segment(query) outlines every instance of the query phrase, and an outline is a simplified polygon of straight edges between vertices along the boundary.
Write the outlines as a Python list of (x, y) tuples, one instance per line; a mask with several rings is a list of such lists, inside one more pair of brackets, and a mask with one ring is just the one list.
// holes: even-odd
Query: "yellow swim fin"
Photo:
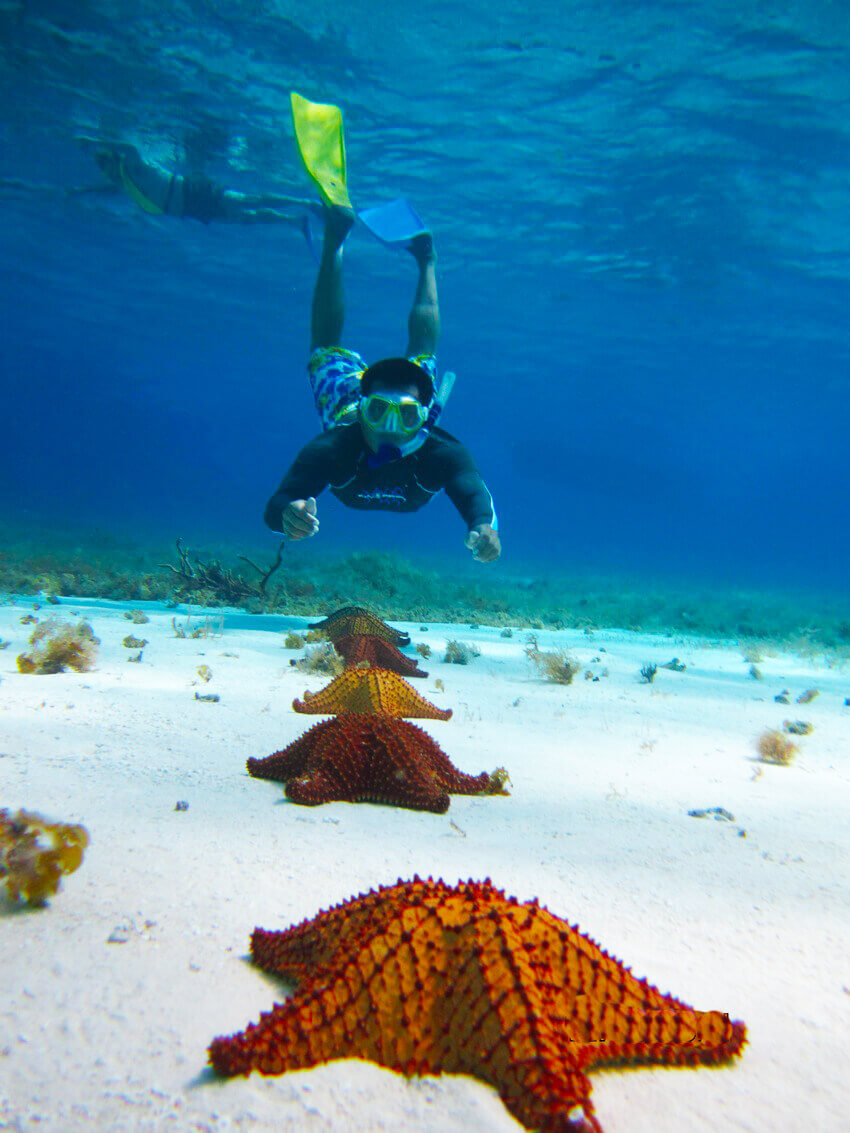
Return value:
[(317, 187), (322, 199), (328, 204), (352, 208), (346, 181), (346, 165), (342, 113), (338, 106), (311, 102), (293, 91), (291, 95), (291, 104), (296, 143), (306, 171)]

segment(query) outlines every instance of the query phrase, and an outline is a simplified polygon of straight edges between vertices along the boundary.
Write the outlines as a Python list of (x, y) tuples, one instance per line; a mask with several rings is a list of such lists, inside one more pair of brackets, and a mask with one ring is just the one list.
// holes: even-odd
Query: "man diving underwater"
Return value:
[[(446, 373), (438, 385), (435, 353), (440, 329), (433, 237), (404, 200), (355, 213), (348, 195), (341, 110), (336, 106), (310, 102), (293, 92), (292, 105), (296, 142), (306, 169), (319, 192), (323, 204), (275, 194), (250, 195), (222, 188), (207, 178), (182, 176), (142, 157), (132, 144), (81, 137), (79, 141), (92, 148), (111, 189), (124, 191), (145, 213), (233, 223), (296, 223), (311, 241), (310, 215), (322, 214), (325, 230), (312, 304), (310, 380), (323, 431), (302, 449), (265, 508), (265, 524), (295, 541), (319, 532), (316, 498), (327, 486), (345, 506), (366, 510), (417, 511), (444, 489), (467, 525), (466, 544), (477, 561), (492, 562), (502, 553), (493, 501), (466, 447), (436, 424), (455, 377)], [(405, 356), (387, 358), (368, 366), (360, 355), (341, 346), (344, 317), (342, 270), (343, 245), (357, 216), (382, 242), (407, 249), (418, 264), (418, 282), (408, 321), (408, 342)], [(403, 221), (414, 218), (414, 228), (399, 228), (399, 212)], [(396, 225), (393, 238), (387, 238), (388, 226)]]
[(324, 238), (312, 306), (312, 344), (308, 370), (315, 400), (324, 430), (301, 450), (265, 509), (266, 525), (294, 540), (311, 537), (320, 530), (315, 497), (327, 486), (342, 503), (356, 509), (416, 511), (444, 489), (467, 524), (466, 544), (476, 561), (492, 562), (501, 552), (493, 501), (468, 451), (457, 439), (434, 424), (447, 394), (436, 389), (436, 350), (440, 326), (433, 239), (430, 232), (419, 233), (406, 246), (418, 265), (418, 282), (408, 321), (409, 336), (405, 357), (387, 358), (368, 366), (359, 354), (340, 346), (344, 317), (342, 270), (343, 243), (355, 219), (352, 208), (326, 203)]

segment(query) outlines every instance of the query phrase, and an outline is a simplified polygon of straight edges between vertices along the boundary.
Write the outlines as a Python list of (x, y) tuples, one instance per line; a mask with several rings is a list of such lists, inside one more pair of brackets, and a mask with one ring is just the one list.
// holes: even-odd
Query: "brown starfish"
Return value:
[(348, 634), (334, 640), (334, 648), (344, 658), (347, 667), (367, 666), (387, 669), (406, 677), (421, 678), (427, 677), (428, 673), (420, 669), (416, 660), (405, 656), (395, 645), (383, 638), (373, 634)]
[(411, 637), (405, 632), (396, 630), (366, 609), (358, 606), (346, 606), (329, 615), (322, 621), (309, 626), (308, 629), (320, 631), (331, 641), (335, 641), (339, 636), (366, 634), (376, 635), (400, 647), (409, 645)]
[(375, 801), (440, 813), (449, 809), (449, 794), (482, 795), (505, 794), (506, 773), (503, 769), (474, 776), (458, 771), (439, 746), (424, 730), (403, 720), (380, 715), (348, 714), (317, 724), (283, 750), (263, 759), (249, 759), (247, 766), (251, 776), (285, 782), (287, 797), (300, 804), (315, 805), (331, 801)]
[(745, 1043), (745, 1025), (718, 1011), (699, 1012), (641, 980), (586, 936), (535, 902), (519, 903), (485, 881), (449, 886), (442, 882), (416, 878), (355, 898), (281, 933), (255, 929), (250, 947), (256, 964), (299, 984), (294, 994), (240, 1034), (215, 1039), (208, 1050), (211, 1064), (221, 1074), (277, 1074), (342, 1058), (364, 1058), (408, 1075), (466, 1073), (494, 1086), (515, 1118), (527, 1128), (553, 1133), (602, 1133), (593, 1108), (588, 1071), (607, 1064), (699, 1065), (725, 1062), (740, 1053)]
[(347, 669), (317, 693), (304, 692), (304, 700), (294, 699), (293, 711), (309, 714), (380, 713), (397, 717), (409, 717), (448, 720), (452, 715), (452, 709), (442, 710), (423, 697), (398, 674), (379, 668)]

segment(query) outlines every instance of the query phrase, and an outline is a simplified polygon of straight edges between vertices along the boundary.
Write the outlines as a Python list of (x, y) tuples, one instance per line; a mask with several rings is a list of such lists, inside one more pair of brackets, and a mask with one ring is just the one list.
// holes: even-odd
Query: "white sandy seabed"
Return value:
[[(214, 1079), (205, 1068), (209, 1040), (245, 1028), (286, 991), (246, 959), (252, 928), (282, 929), (372, 887), (419, 875), (455, 880), (487, 878), (521, 900), (536, 897), (655, 985), (700, 1009), (722, 1010), (749, 1026), (744, 1056), (725, 1068), (639, 1068), (593, 1073), (594, 1103), (606, 1133), (705, 1131), (845, 1131), (850, 1120), (850, 911), (847, 865), (850, 842), (850, 672), (785, 653), (765, 656), (757, 682), (735, 643), (610, 632), (539, 632), (540, 649), (564, 648), (600, 678), (561, 686), (543, 681), (524, 654), (525, 630), (505, 639), (496, 628), (395, 623), (434, 650), (416, 689), (455, 713), (449, 722), (419, 721), (464, 772), (508, 768), (512, 795), (492, 798), (454, 797), (445, 816), (375, 805), (334, 803), (310, 809), (286, 802), (280, 785), (248, 778), (244, 761), (283, 748), (317, 720), (292, 712), (291, 699), (328, 681), (292, 669), (280, 629), (304, 629), (305, 619), (279, 618), (277, 630), (226, 627), (221, 637), (176, 638), (171, 612), (151, 607), (149, 624), (136, 626), (123, 618), (124, 604), (64, 601), (53, 614), (85, 613), (102, 642), (93, 672), (21, 676), (14, 663), (31, 630), (19, 622), (31, 603), (0, 606), (0, 637), (12, 643), (0, 656), (0, 804), (86, 825), (92, 837), (83, 864), (46, 908), (18, 911), (0, 903), (0, 1129), (102, 1130), (518, 1131), (494, 1090), (469, 1077), (406, 1078), (353, 1059), (275, 1078)], [(789, 716), (815, 725), (791, 767), (757, 763), (754, 739)], [(448, 639), (477, 644), (481, 655), (465, 667), (441, 661)], [(640, 665), (675, 656), (688, 667), (641, 683)], [(149, 639), (140, 664), (129, 664), (122, 640), (130, 632)], [(723, 807), (734, 820), (689, 817), (689, 809)], [(811, 686), (821, 694), (806, 706), (793, 700)], [(198, 702), (194, 692), (220, 694), (219, 703)], [(783, 688), (792, 694), (788, 708), (773, 701)], [(214, 673), (206, 686), (196, 673), (203, 663)]]

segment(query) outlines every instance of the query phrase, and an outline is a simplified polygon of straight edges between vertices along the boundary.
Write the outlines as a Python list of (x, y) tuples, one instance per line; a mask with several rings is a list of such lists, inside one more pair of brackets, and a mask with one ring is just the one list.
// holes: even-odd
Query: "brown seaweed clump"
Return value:
[(336, 652), (332, 643), (327, 641), (311, 649), (306, 649), (303, 658), (289, 662), (300, 671), (308, 673), (325, 673), (334, 676), (338, 676), (344, 671), (345, 665), (344, 659)]
[(44, 904), (49, 897), (58, 891), (62, 875), (74, 872), (82, 862), (84, 851), (89, 842), (89, 834), (84, 826), (50, 822), (38, 814), (20, 810), (13, 814), (3, 808), (0, 812), (0, 882), (4, 883), (8, 897), (13, 901), (22, 901), (35, 906)]
[(150, 620), (148, 616), (140, 609), (130, 609), (132, 610), (125, 611), (123, 615), (125, 619), (130, 620), (135, 624), (147, 624)]
[(480, 655), (480, 651), (474, 643), (465, 643), (454, 640), (449, 640), (446, 644), (446, 651), (443, 659), (445, 663), (450, 663), (463, 665), (467, 665), (476, 657)]
[(131, 649), (143, 649), (148, 643), (148, 639), (138, 638), (131, 634), (126, 636), (122, 641), (122, 645), (126, 648)]
[(776, 729), (767, 729), (758, 739), (756, 744), (760, 761), (782, 766), (789, 766), (798, 750), (797, 745)]
[(581, 666), (563, 650), (549, 652), (539, 650), (535, 639), (529, 643), (525, 650), (525, 654), (537, 668), (545, 680), (564, 685), (571, 684), (575, 676), (580, 670)]
[(29, 652), (20, 654), (17, 659), (17, 667), (22, 674), (57, 674), (70, 668), (76, 672), (85, 672), (93, 668), (100, 640), (94, 635), (91, 625), (86, 620), (73, 624), (51, 617), (37, 625), (30, 636), (29, 643), (32, 648)]

